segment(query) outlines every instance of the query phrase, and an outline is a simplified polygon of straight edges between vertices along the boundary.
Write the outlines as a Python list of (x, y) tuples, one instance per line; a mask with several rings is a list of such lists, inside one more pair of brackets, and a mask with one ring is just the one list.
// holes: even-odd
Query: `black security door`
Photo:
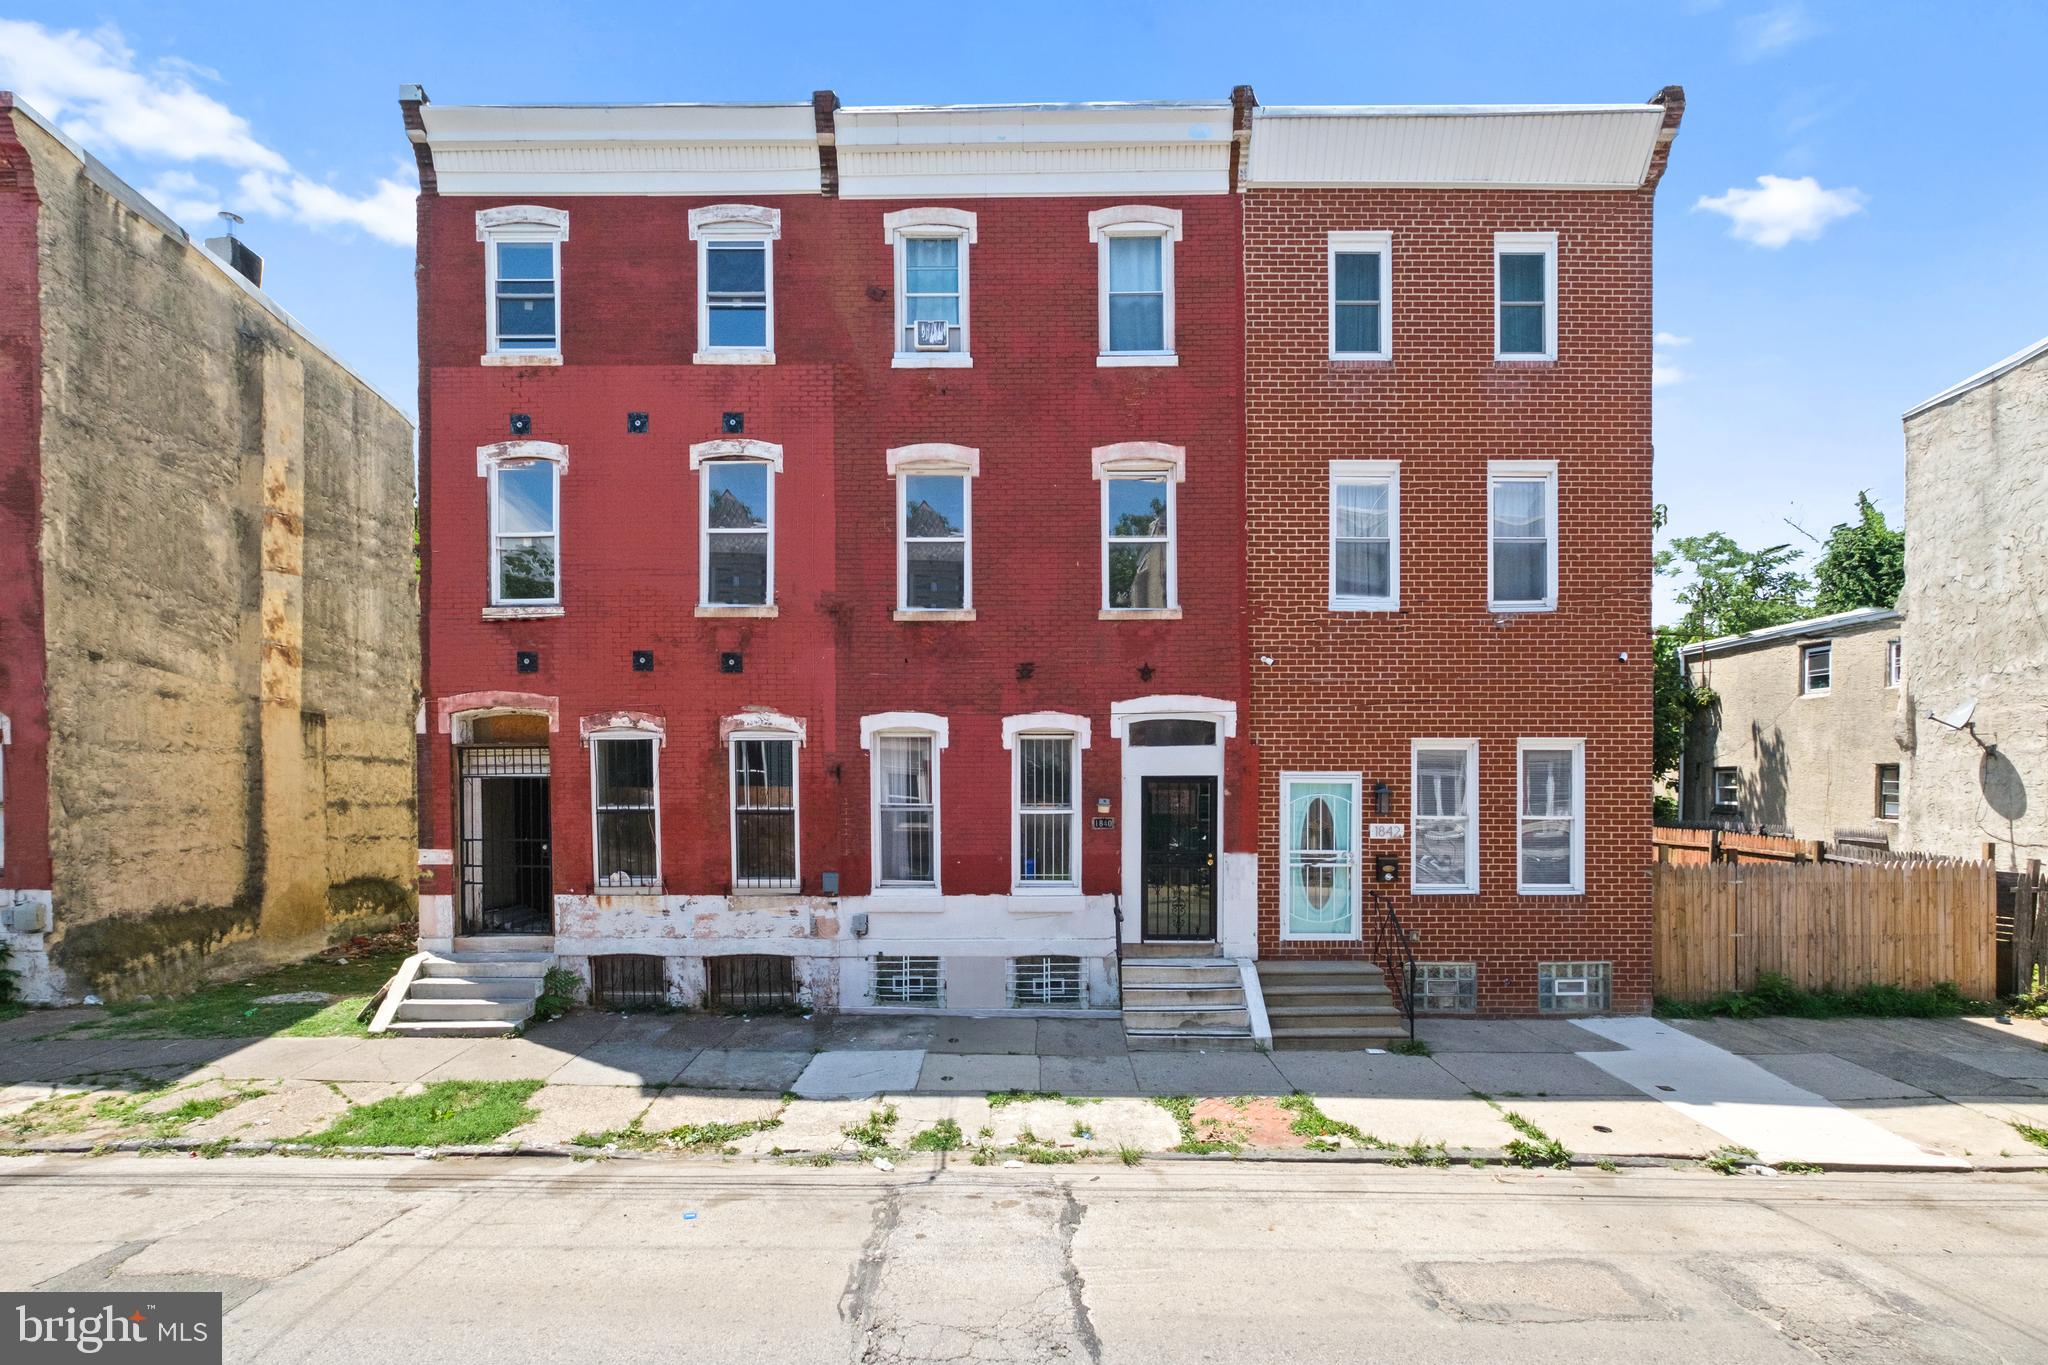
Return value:
[(1146, 941), (1213, 941), (1216, 936), (1216, 777), (1148, 777), (1141, 780), (1142, 822), (1141, 871), (1143, 903), (1143, 936)]
[(545, 748), (472, 746), (460, 749), (462, 934), (553, 934), (549, 754)]

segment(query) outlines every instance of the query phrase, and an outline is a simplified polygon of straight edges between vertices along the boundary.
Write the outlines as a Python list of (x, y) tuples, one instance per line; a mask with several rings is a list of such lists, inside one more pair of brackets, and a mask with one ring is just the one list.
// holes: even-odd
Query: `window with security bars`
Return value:
[(591, 741), (595, 822), (595, 879), (598, 890), (628, 890), (658, 887), (656, 741), (649, 736), (594, 736)]
[(666, 958), (649, 954), (593, 955), (590, 1001), (593, 1008), (622, 1010), (653, 1009), (667, 1005)]
[(1611, 964), (1604, 962), (1550, 962), (1538, 964), (1538, 1008), (1540, 1013), (1598, 1013), (1611, 1008)]
[(552, 241), (498, 241), (493, 243), (493, 342), (497, 351), (555, 351), (558, 346), (557, 311), (557, 244)]
[(747, 460), (720, 460), (704, 464), (703, 545), (701, 560), (702, 606), (763, 606), (772, 603), (772, 470), (767, 463)]
[(798, 1002), (792, 959), (785, 955), (734, 954), (708, 957), (704, 960), (706, 977), (705, 1007), (712, 1010), (749, 1011), (794, 1007)]
[(935, 850), (937, 831), (934, 774), (934, 742), (931, 735), (880, 735), (875, 743), (878, 883), (884, 887), (936, 886)]
[(797, 854), (797, 799), (795, 781), (795, 742), (792, 738), (735, 736), (731, 744), (734, 860), (734, 887), (738, 890), (795, 890), (799, 885)]
[(1415, 1008), (1418, 1013), (1462, 1014), (1476, 1012), (1476, 963), (1422, 962), (1416, 964)]
[(1077, 956), (1032, 956), (1012, 959), (1010, 965), (1010, 1003), (1013, 1008), (1049, 1008), (1078, 1007), (1083, 1003), (1081, 961)]
[(940, 959), (936, 957), (881, 956), (873, 958), (871, 1000), (874, 1004), (935, 1005), (943, 1003), (943, 979)]
[(1018, 805), (1017, 818), (1017, 881), (1020, 886), (1074, 886), (1077, 882), (1075, 859), (1078, 807), (1076, 796), (1075, 741), (1071, 735), (1022, 735), (1016, 740)]

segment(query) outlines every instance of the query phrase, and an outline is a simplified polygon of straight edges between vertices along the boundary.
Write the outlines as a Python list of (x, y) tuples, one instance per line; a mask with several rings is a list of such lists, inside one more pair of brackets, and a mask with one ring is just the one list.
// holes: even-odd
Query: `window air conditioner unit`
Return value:
[(942, 351), (948, 349), (950, 344), (950, 324), (943, 319), (920, 319), (914, 321), (914, 348), (919, 351)]

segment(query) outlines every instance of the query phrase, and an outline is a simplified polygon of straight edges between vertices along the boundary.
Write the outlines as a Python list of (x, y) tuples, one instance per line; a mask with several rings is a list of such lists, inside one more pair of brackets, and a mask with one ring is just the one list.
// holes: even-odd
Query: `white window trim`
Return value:
[[(946, 717), (930, 713), (892, 712), (863, 716), (860, 721), (860, 748), (870, 753), (870, 880), (872, 891), (877, 894), (930, 896), (941, 894), (943, 817), (942, 812), (942, 755), (949, 743), (949, 723)], [(879, 813), (881, 809), (882, 786), (874, 743), (875, 738), (894, 735), (928, 737), (932, 743), (931, 805), (932, 809), (932, 881), (928, 883), (884, 882), (881, 877), (882, 859)]]
[[(889, 449), (885, 456), (887, 470), (895, 482), (896, 620), (971, 621), (975, 619), (973, 585), (973, 482), (980, 472), (979, 449), (943, 443), (922, 443)], [(960, 608), (915, 608), (908, 603), (908, 567), (906, 498), (908, 477), (915, 475), (961, 477), (963, 485), (963, 599)]]
[[(688, 216), (689, 238), (697, 244), (697, 347), (692, 359), (695, 364), (775, 364), (775, 243), (780, 237), (780, 210), (747, 204), (718, 204), (691, 210)], [(760, 242), (764, 252), (765, 326), (763, 346), (714, 346), (709, 340), (708, 253), (712, 242)]]
[[(1517, 743), (1515, 802), (1517, 893), (1524, 896), (1571, 896), (1585, 894), (1586, 866), (1584, 848), (1587, 805), (1585, 743), (1583, 739), (1565, 738), (1521, 738)], [(1564, 885), (1530, 885), (1522, 882), (1523, 785), (1526, 779), (1525, 756), (1529, 750), (1560, 750), (1569, 750), (1573, 755), (1574, 803), (1571, 849), (1571, 881)]]
[[(1338, 362), (1383, 361), (1392, 359), (1391, 233), (1386, 231), (1334, 231), (1329, 233), (1326, 259), (1329, 359)], [(1340, 254), (1377, 253), (1379, 262), (1380, 347), (1374, 351), (1338, 351), (1337, 337), (1336, 259)]]
[[(1012, 894), (1072, 896), (1080, 892), (1082, 884), (1083, 828), (1083, 751), (1090, 747), (1093, 729), (1088, 718), (1066, 713), (1039, 712), (1005, 717), (1002, 723), (1002, 747), (1012, 752), (1010, 805), (1011, 809), (1010, 863)], [(1072, 878), (1058, 882), (1039, 881), (1025, 882), (1021, 877), (1021, 747), (1016, 741), (1023, 738), (1065, 738), (1073, 744), (1071, 835)]]
[[(1489, 462), (1486, 504), (1486, 558), (1488, 610), (1498, 614), (1551, 612), (1556, 610), (1559, 598), (1559, 546), (1561, 535), (1558, 516), (1559, 498), (1558, 462), (1554, 460), (1497, 460)], [(1493, 577), (1494, 567), (1493, 496), (1496, 482), (1503, 479), (1527, 479), (1540, 478), (1546, 480), (1546, 522), (1548, 529), (1546, 575), (1547, 595), (1541, 602), (1503, 602), (1497, 599)]]
[[(1413, 739), (1411, 743), (1410, 794), (1411, 798), (1409, 891), (1411, 895), (1476, 895), (1479, 890), (1478, 756), (1479, 748), (1477, 739)], [(1419, 753), (1425, 750), (1463, 750), (1466, 755), (1466, 816), (1467, 824), (1465, 881), (1459, 885), (1424, 885), (1416, 881), (1421, 818), (1416, 794), (1419, 789)]]
[[(1710, 769), (1709, 788), (1710, 807), (1717, 809), (1740, 808), (1740, 768), (1724, 765)], [(1719, 780), (1722, 773), (1730, 774), (1734, 790), (1734, 799), (1726, 801), (1721, 800)]]
[[(1178, 210), (1146, 205), (1119, 205), (1096, 210), (1088, 215), (1089, 241), (1098, 244), (1098, 367), (1177, 366), (1175, 244), (1183, 237), (1183, 214)], [(1162, 308), (1162, 349), (1155, 351), (1111, 351), (1109, 318), (1110, 242), (1113, 237), (1152, 236), (1161, 240)]]
[[(734, 895), (799, 895), (803, 886), (801, 828), (802, 816), (800, 760), (805, 738), (802, 724), (773, 713), (754, 713), (739, 718), (743, 723), (730, 728), (721, 724), (721, 738), (726, 748), (731, 889)], [(773, 740), (791, 744), (791, 793), (792, 799), (793, 885), (786, 887), (741, 887), (738, 860), (738, 817), (736, 773), (737, 744), (744, 740)]]
[[(1328, 604), (1331, 611), (1390, 612), (1400, 610), (1400, 563), (1399, 460), (1334, 460), (1329, 463), (1328, 546)], [(1337, 491), (1341, 482), (1383, 480), (1388, 486), (1389, 572), (1388, 594), (1383, 597), (1341, 596), (1338, 591), (1337, 562)]]
[[(1329, 772), (1281, 772), (1279, 780), (1279, 816), (1280, 937), (1284, 941), (1331, 941), (1354, 942), (1362, 939), (1362, 846), (1363, 838), (1362, 775), (1357, 773)], [(1291, 869), (1289, 859), (1295, 836), (1291, 814), (1291, 788), (1298, 783), (1337, 784), (1348, 786), (1351, 794), (1353, 824), (1350, 853), (1350, 932), (1331, 934), (1308, 934), (1292, 932), (1288, 926), (1288, 899)]]
[[(1800, 646), (1798, 659), (1799, 673), (1799, 697), (1824, 697), (1831, 694), (1833, 669), (1832, 639), (1819, 641), (1809, 641)], [(1828, 658), (1828, 685), (1815, 688), (1810, 683), (1811, 672), (1809, 660), (1813, 652), (1820, 649), (1826, 649)]]
[[(1903, 809), (1904, 764), (1895, 762), (1876, 764), (1875, 780), (1876, 811), (1874, 818), (1885, 823), (1896, 823), (1900, 820)], [(1890, 815), (1884, 814), (1884, 775), (1886, 768), (1894, 772), (1897, 790), (1894, 797), (1898, 810)]]
[[(699, 443), (690, 447), (689, 466), (698, 473), (699, 495), (698, 536), (699, 547), (697, 616), (728, 614), (773, 617), (777, 612), (776, 583), (776, 483), (783, 467), (782, 446), (743, 438)], [(761, 604), (728, 604), (711, 602), (708, 591), (710, 574), (709, 475), (701, 467), (707, 463), (754, 463), (766, 467), (766, 544), (765, 602)]]
[[(564, 332), (565, 301), (561, 265), (561, 245), (569, 239), (569, 213), (563, 210), (534, 205), (512, 205), (478, 211), (476, 215), (476, 239), (485, 246), (486, 350), (479, 362), (486, 365), (561, 365)], [(555, 290), (555, 347), (551, 350), (500, 350), (497, 338), (497, 244), (501, 242), (543, 242), (551, 244)]]
[[(893, 368), (972, 368), (970, 258), (979, 233), (976, 213), (953, 208), (921, 207), (891, 212), (883, 216), (884, 241), (891, 247), (893, 262), (894, 321), (891, 347)], [(959, 240), (960, 347), (958, 351), (906, 351), (902, 345), (906, 327), (906, 239), (913, 237), (953, 237)]]
[[(1098, 531), (1100, 566), (1099, 620), (1180, 619), (1182, 613), (1178, 597), (1177, 557), (1180, 523), (1176, 488), (1185, 478), (1185, 448), (1161, 443), (1132, 441), (1095, 448), (1091, 453), (1092, 474), (1100, 485)], [(1110, 605), (1109, 547), (1109, 485), (1118, 478), (1165, 479), (1167, 495), (1167, 605), (1163, 608), (1117, 608)]]
[[(1493, 327), (1492, 350), (1496, 361), (1534, 363), (1555, 361), (1558, 353), (1558, 233), (1550, 232), (1499, 232), (1494, 238), (1493, 300)], [(1507, 353), (1500, 350), (1502, 313), (1500, 260), (1504, 254), (1529, 254), (1539, 252), (1545, 256), (1545, 344), (1542, 353)]]
[(1893, 638), (1886, 641), (1886, 664), (1887, 688), (1897, 688), (1902, 685), (1903, 669), (1902, 639)]
[[(488, 535), (487, 553), (488, 601), (491, 607), (510, 610), (559, 608), (563, 601), (562, 480), (568, 469), (568, 447), (556, 443), (533, 440), (516, 440), (478, 447), (478, 475), (486, 480)], [(553, 493), (555, 560), (555, 596), (544, 599), (505, 599), (500, 595), (502, 582), (499, 567), (499, 511), (498, 474), (505, 468), (521, 468), (541, 461), (554, 466)]]
[[(589, 752), (587, 771), (589, 780), (592, 884), (594, 895), (659, 895), (663, 893), (660, 753), (665, 746), (665, 731), (640, 728), (606, 728), (591, 730), (582, 737)], [(653, 746), (653, 827), (655, 862), (653, 883), (634, 885), (609, 885), (601, 880), (598, 865), (600, 850), (598, 795), (599, 791), (598, 754), (600, 744), (628, 740), (649, 741)]]

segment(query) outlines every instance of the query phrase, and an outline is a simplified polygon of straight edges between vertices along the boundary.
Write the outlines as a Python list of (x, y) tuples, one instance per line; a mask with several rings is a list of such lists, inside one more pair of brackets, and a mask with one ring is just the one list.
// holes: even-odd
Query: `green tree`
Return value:
[(1836, 524), (1829, 534), (1815, 572), (1816, 588), (1814, 608), (1821, 615), (1867, 607), (1895, 607), (1904, 583), (1905, 536), (1903, 529), (1892, 529), (1864, 491), (1858, 491), (1856, 520)]
[(1675, 628), (1682, 643), (1740, 634), (1810, 616), (1810, 582), (1796, 567), (1800, 552), (1787, 543), (1749, 551), (1721, 531), (1673, 539), (1668, 549), (1658, 552), (1655, 563), (1658, 573), (1685, 580), (1676, 597), (1685, 612)]

